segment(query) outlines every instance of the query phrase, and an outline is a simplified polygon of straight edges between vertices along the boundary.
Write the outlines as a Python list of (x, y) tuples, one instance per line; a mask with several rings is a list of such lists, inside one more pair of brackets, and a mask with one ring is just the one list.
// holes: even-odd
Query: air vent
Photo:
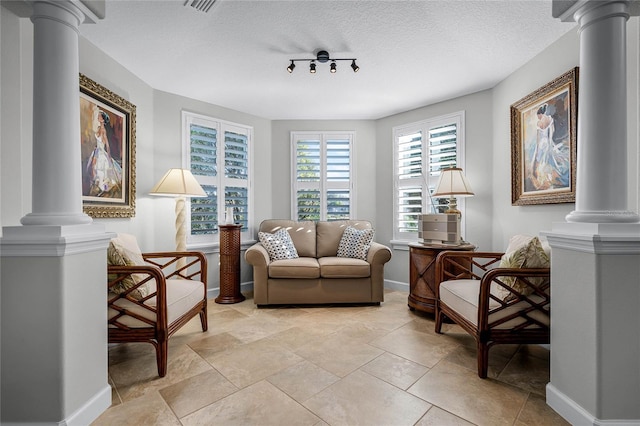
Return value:
[(209, 11), (213, 5), (217, 0), (186, 0), (184, 4), (184, 6), (190, 6), (197, 10), (205, 13)]

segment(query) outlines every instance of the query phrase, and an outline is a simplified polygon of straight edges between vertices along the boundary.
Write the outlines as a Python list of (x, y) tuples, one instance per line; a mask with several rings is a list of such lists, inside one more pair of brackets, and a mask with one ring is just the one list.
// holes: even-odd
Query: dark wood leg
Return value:
[(164, 377), (167, 371), (168, 349), (168, 339), (165, 338), (156, 344), (156, 353), (158, 373), (159, 377)]
[(489, 345), (485, 342), (478, 342), (477, 346), (478, 376), (483, 379), (487, 377), (488, 367), (488, 357)]

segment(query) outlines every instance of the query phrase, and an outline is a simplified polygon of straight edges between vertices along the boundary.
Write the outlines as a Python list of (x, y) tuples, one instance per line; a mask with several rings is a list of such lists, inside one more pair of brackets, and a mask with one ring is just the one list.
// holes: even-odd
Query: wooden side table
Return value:
[(246, 299), (240, 292), (240, 237), (242, 225), (236, 224), (230, 224), (228, 225), (219, 225), (220, 235), (220, 273), (219, 296), (215, 299), (215, 303), (226, 304), (238, 303)]
[(434, 313), (436, 300), (436, 292), (435, 288), (436, 284), (436, 267), (435, 262), (438, 254), (443, 251), (452, 250), (463, 250), (470, 251), (475, 249), (474, 245), (466, 243), (458, 246), (434, 244), (413, 243), (409, 245), (410, 254), (409, 258), (410, 276), (410, 293), (408, 297), (408, 305), (411, 310), (418, 310), (430, 313)]

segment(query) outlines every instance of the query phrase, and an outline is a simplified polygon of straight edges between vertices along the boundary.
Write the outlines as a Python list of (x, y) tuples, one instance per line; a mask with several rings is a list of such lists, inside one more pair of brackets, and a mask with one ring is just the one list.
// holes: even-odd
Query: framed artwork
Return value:
[(135, 213), (136, 184), (135, 180), (136, 106), (80, 73), (80, 112), (82, 188), (83, 212), (94, 218), (118, 218), (133, 217)]
[(525, 205), (575, 202), (576, 174), (577, 99), (578, 93), (578, 68), (576, 67), (542, 87), (511, 105), (511, 153), (512, 175), (512, 205)]

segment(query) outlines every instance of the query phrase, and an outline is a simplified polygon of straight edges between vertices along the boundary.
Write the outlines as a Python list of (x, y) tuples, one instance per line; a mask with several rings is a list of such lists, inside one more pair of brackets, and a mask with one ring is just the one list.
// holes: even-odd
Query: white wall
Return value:
[[(479, 250), (489, 250), (491, 245), (491, 222), (492, 214), (491, 172), (493, 167), (491, 151), (493, 138), (492, 119), (492, 103), (491, 90), (476, 93), (417, 109), (378, 120), (376, 125), (377, 141), (376, 167), (377, 217), (378, 227), (377, 240), (389, 245), (393, 235), (393, 127), (465, 110), (465, 173), (476, 195), (464, 200), (466, 204), (465, 218), (466, 224), (463, 234), (464, 239), (476, 245)], [(385, 267), (385, 279), (396, 283), (407, 284), (409, 280), (409, 264), (407, 247), (394, 249), (392, 259)]]

